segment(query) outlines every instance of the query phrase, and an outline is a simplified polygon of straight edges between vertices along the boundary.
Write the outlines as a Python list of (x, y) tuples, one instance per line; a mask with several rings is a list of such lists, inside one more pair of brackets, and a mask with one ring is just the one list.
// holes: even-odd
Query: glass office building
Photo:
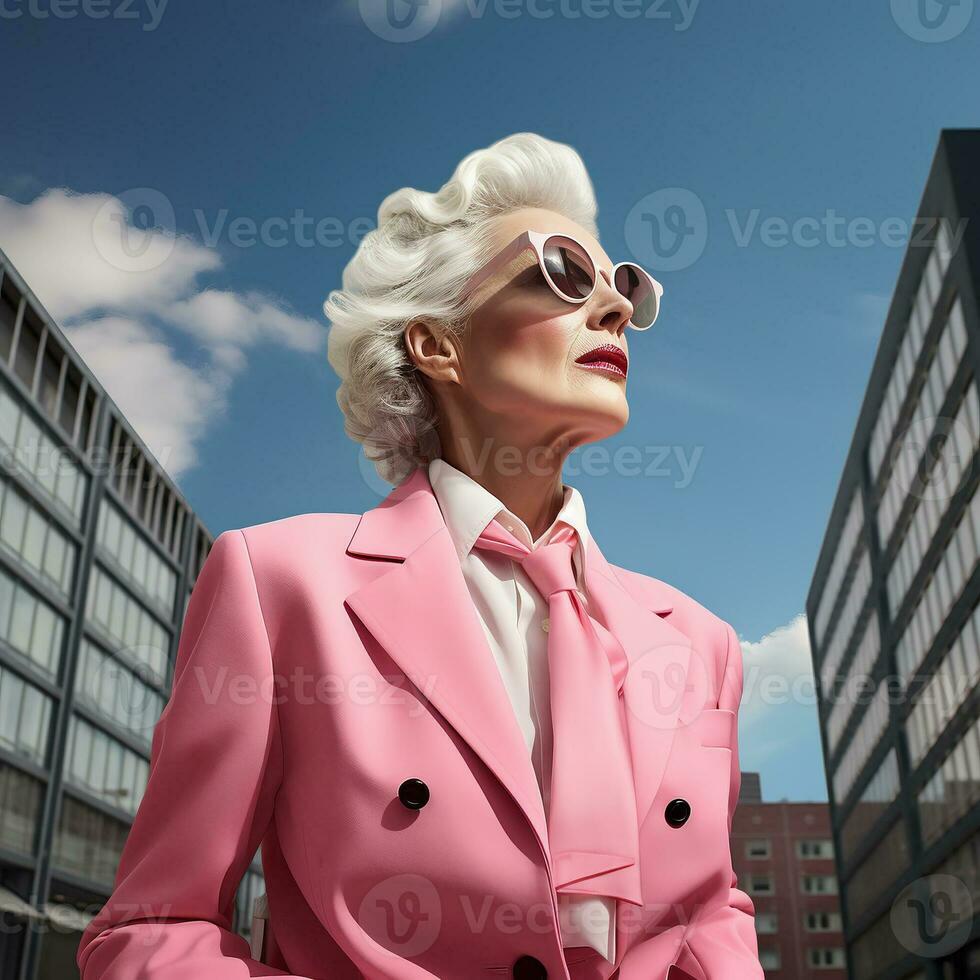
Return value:
[[(190, 591), (213, 539), (4, 254), (0, 252), (0, 601), (0, 915), (0, 977), (23, 980), (78, 977), (75, 957), (80, 933), (110, 892), (123, 843), (146, 786), (153, 729), (167, 700), (179, 632)], [(264, 889), (258, 854), (239, 890), (236, 927), (247, 937), (252, 899)]]
[(810, 589), (807, 605), (850, 977), (889, 980), (955, 980), (980, 976), (980, 578), (977, 559), (980, 552), (980, 407), (977, 384), (980, 367), (980, 129), (942, 131), (879, 344)]

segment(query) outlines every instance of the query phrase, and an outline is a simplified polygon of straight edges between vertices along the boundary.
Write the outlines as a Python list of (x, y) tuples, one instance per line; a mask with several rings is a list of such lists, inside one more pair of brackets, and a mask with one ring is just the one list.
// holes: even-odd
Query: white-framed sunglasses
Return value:
[[(519, 235), (472, 275), (463, 288), (464, 298), (491, 275), (526, 249), (532, 249), (545, 279), (551, 288), (561, 299), (574, 304), (584, 303), (593, 295), (598, 282), (598, 266), (585, 246), (568, 234), (544, 233), (528, 230)], [(628, 325), (634, 329), (647, 330), (653, 325), (659, 315), (663, 286), (639, 265), (624, 261), (616, 264), (612, 271), (612, 285), (634, 306)]]

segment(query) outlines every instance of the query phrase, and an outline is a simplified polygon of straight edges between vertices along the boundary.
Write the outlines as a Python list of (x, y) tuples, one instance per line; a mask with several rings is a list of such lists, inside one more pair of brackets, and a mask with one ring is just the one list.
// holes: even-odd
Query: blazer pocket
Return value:
[(702, 747), (724, 748), (731, 749), (734, 741), (736, 728), (736, 713), (733, 709), (704, 708), (692, 723)]

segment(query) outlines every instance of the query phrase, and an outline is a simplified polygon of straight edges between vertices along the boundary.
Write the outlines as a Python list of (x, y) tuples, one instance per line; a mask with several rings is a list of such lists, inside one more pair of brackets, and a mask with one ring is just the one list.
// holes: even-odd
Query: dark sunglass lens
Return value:
[(634, 306), (631, 322), (637, 329), (645, 329), (651, 326), (656, 319), (659, 308), (659, 301), (657, 295), (649, 281), (637, 268), (631, 265), (623, 265), (616, 270), (615, 288)]
[(555, 286), (566, 296), (571, 299), (583, 299), (589, 296), (594, 286), (594, 275), (591, 262), (588, 257), (559, 239), (550, 239), (545, 245), (543, 251), (547, 271)]

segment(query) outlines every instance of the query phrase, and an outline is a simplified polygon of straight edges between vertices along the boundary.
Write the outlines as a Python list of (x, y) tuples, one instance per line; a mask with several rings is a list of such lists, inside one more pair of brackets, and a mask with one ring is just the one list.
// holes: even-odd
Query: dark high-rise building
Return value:
[[(152, 732), (168, 697), (177, 640), (190, 590), (211, 544), (211, 536), (4, 254), (0, 252), (0, 631), (0, 914), (0, 977), (23, 980), (62, 980), (79, 975), (74, 961), (81, 931), (110, 893), (121, 850), (147, 782)], [(264, 889), (258, 858), (239, 889), (236, 927), (247, 936), (252, 898)]]
[(881, 337), (815, 570), (807, 605), (850, 976), (857, 980), (952, 980), (980, 977), (980, 705), (980, 573), (980, 494), (978, 371), (980, 367), (980, 129), (942, 131)]
[(846, 980), (845, 956), (829, 810), (825, 802), (764, 802), (758, 773), (743, 772), (738, 806), (734, 816), (731, 841), (733, 865), (740, 886), (753, 900), (760, 959), (767, 976), (788, 980)]

